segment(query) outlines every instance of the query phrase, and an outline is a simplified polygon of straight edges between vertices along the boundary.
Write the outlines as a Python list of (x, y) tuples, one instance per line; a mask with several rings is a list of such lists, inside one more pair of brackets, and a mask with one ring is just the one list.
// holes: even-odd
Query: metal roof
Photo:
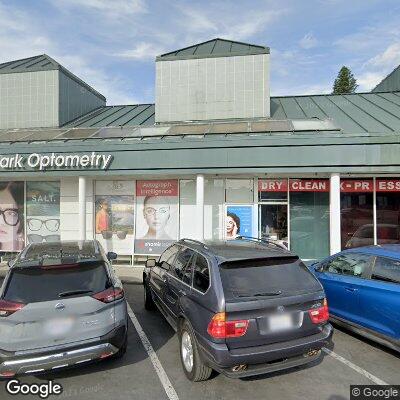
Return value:
[[(251, 130), (271, 132), (305, 130), (317, 131), (332, 130), (332, 125), (343, 132), (350, 133), (371, 133), (400, 132), (400, 92), (381, 92), (338, 95), (281, 96), (271, 98), (271, 115), (270, 119), (253, 122)], [(146, 126), (154, 125), (155, 104), (139, 104), (137, 105), (103, 106), (92, 111), (66, 124), (63, 128), (129, 127)], [(221, 128), (225, 134), (229, 129), (233, 132), (248, 132), (247, 121), (243, 121), (245, 128), (239, 126), (239, 121), (229, 120), (209, 128), (210, 122), (206, 121), (201, 124), (182, 124), (174, 126), (174, 133), (219, 133), (212, 130)], [(285, 127), (285, 120), (291, 127)], [(233, 126), (228, 127), (228, 123)]]
[(246, 43), (228, 40), (219, 38), (216, 38), (211, 40), (160, 55), (156, 57), (156, 61), (167, 61), (187, 59), (217, 57), (240, 56), (262, 54), (269, 54), (269, 48), (264, 46), (255, 45)]
[(372, 91), (373, 92), (383, 92), (400, 91), (400, 65), (396, 68), (379, 83)]
[(103, 106), (96, 109), (64, 125), (65, 128), (74, 127), (106, 127), (111, 126), (118, 127), (122, 126), (127, 127), (131, 127), (141, 125), (154, 125), (155, 121), (155, 104), (138, 104), (136, 105), (125, 105)]
[(27, 58), (16, 60), (11, 61), (0, 64), (0, 74), (9, 74), (29, 72), (35, 72), (55, 70), (59, 70), (72, 79), (78, 83), (103, 100), (106, 101), (106, 98), (100, 93), (85, 82), (79, 78), (56, 61), (46, 54), (41, 54), (43, 55), (39, 55)]
[(271, 118), (276, 119), (308, 119), (315, 118), (323, 120), (329, 119), (345, 133), (377, 133), (396, 132), (400, 133), (400, 92), (375, 92), (373, 93), (363, 93), (336, 95), (284, 96), (280, 97), (271, 97)]

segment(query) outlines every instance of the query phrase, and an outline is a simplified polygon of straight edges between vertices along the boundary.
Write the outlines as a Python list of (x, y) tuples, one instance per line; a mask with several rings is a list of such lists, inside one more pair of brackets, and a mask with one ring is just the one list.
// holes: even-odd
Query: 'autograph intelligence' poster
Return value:
[(135, 254), (160, 254), (170, 245), (177, 240), (178, 234), (178, 219), (177, 215), (178, 207), (178, 180), (150, 180), (148, 181), (137, 181), (136, 186), (137, 214), (137, 228), (135, 244)]

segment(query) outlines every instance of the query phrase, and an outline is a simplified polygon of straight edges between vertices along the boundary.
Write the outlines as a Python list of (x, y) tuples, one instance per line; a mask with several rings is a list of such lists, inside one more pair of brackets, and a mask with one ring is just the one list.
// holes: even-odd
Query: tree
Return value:
[(354, 93), (356, 89), (358, 86), (356, 80), (353, 75), (351, 71), (348, 67), (344, 66), (342, 66), (334, 82), (333, 89), (333, 94), (337, 94)]

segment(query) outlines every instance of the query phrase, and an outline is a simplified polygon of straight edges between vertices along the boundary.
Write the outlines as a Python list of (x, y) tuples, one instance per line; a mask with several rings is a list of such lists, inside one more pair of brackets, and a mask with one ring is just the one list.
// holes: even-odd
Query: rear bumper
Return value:
[(84, 343), (84, 345), (66, 346), (52, 350), (48, 349), (43, 349), (40, 351), (24, 352), (24, 354), (0, 351), (0, 377), (9, 377), (17, 375), (38, 373), (68, 367), (78, 366), (86, 362), (100, 360), (111, 356), (118, 352), (119, 348), (123, 345), (126, 333), (126, 326), (120, 326), (102, 337), (97, 338), (92, 341)]
[[(203, 338), (198, 338), (198, 343), (200, 347), (202, 357), (207, 364), (218, 371), (230, 377), (243, 377), (277, 371), (309, 363), (318, 360), (321, 356), (321, 348), (330, 344), (333, 332), (333, 328), (330, 324), (326, 324), (318, 334), (313, 335), (285, 342), (271, 344), (253, 347), (236, 349), (230, 349), (224, 344), (217, 344)], [(241, 371), (233, 372), (231, 367), (245, 365), (246, 369)]]

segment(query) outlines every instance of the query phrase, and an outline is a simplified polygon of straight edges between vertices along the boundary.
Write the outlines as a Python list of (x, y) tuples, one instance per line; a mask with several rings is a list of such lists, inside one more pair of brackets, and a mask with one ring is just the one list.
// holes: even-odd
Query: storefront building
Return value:
[(0, 64), (0, 252), (17, 252), (27, 243), (56, 240), (99, 239), (107, 251), (115, 251), (121, 256), (140, 258), (158, 254), (172, 242), (183, 237), (198, 239), (229, 239), (239, 235), (270, 238), (281, 241), (305, 260), (319, 259), (348, 247), (400, 242), (400, 91), (376, 92), (358, 94), (269, 97), (269, 48), (217, 39), (156, 57), (156, 104), (106, 106), (104, 97), (46, 55)]

